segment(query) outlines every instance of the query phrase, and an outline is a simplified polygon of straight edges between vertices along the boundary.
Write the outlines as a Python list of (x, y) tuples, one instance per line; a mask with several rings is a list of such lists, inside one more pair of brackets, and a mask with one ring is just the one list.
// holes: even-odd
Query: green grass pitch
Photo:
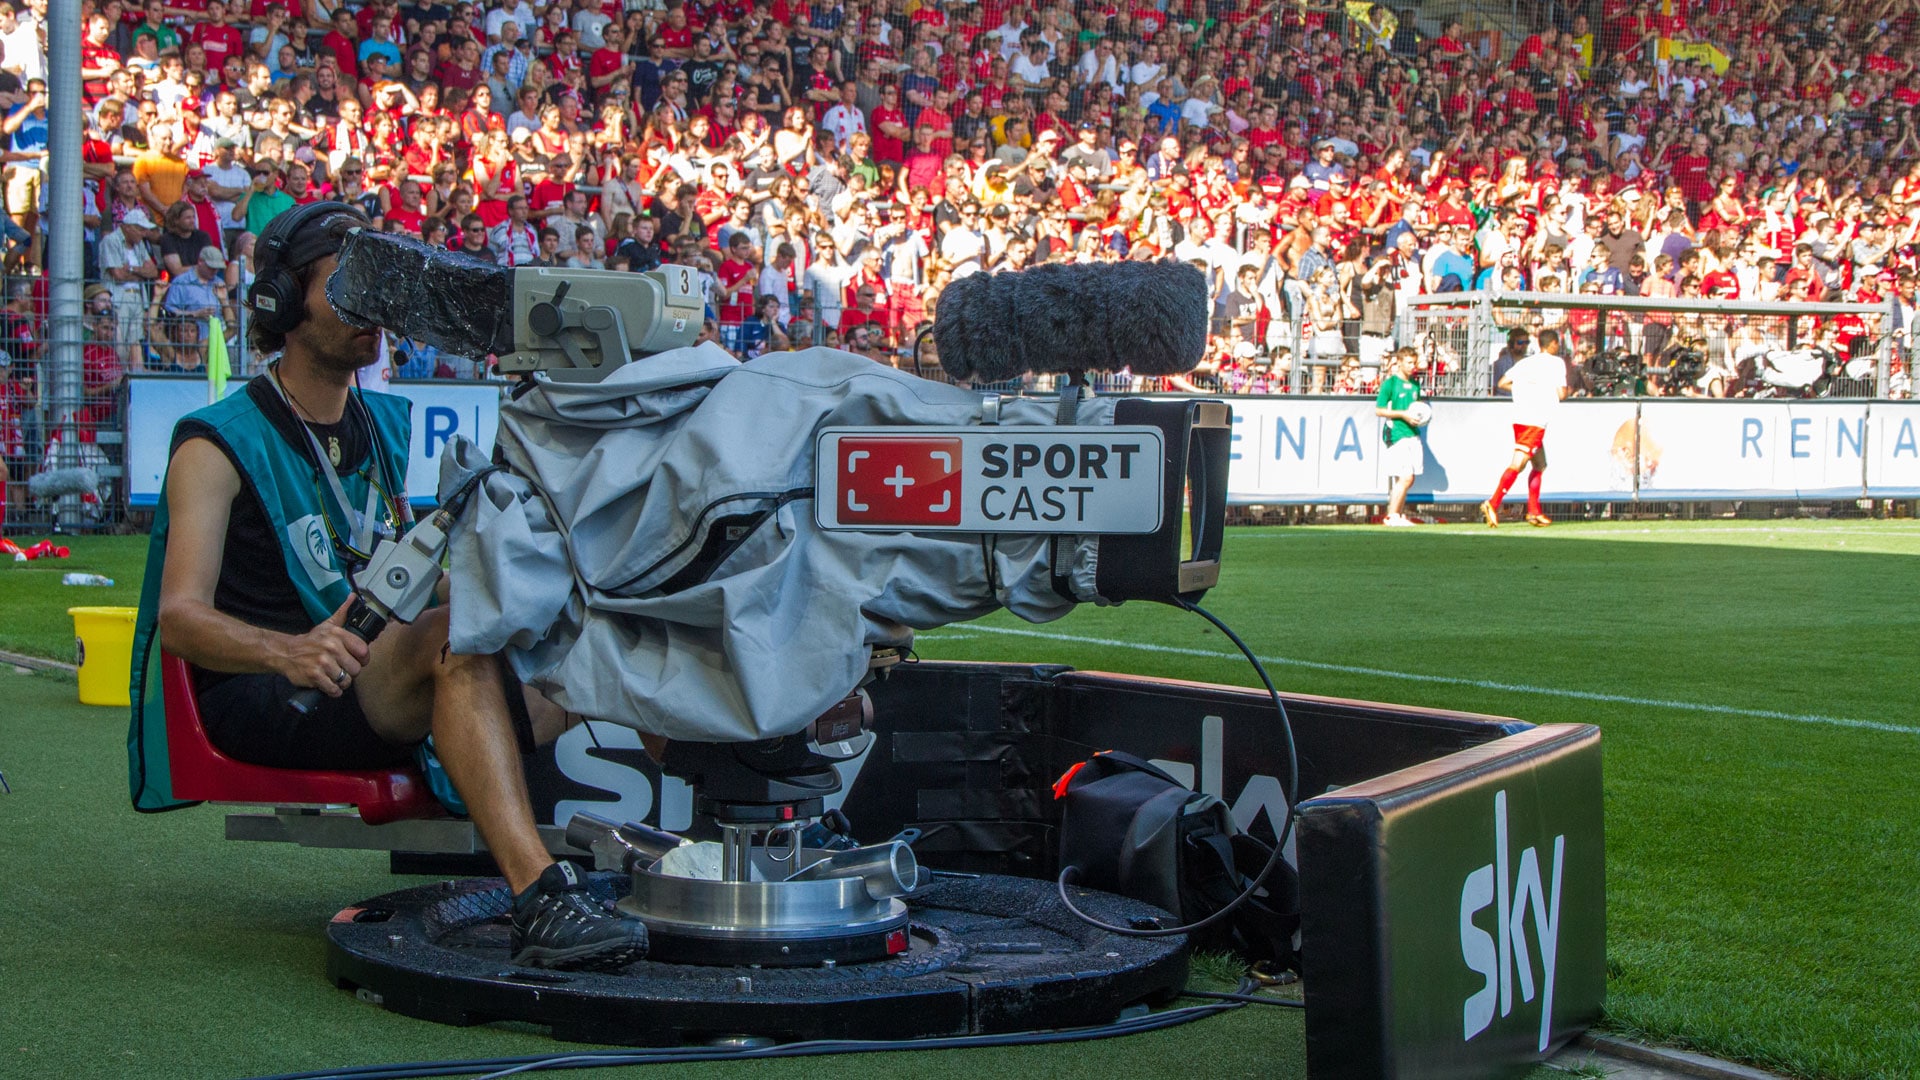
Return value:
[[(1223, 579), (1206, 603), (1250, 642), (1284, 689), (1602, 726), (1606, 733), (1610, 1029), (1810, 1077), (1909, 1077), (1920, 1073), (1920, 711), (1912, 685), (1920, 671), (1920, 522), (1788, 521), (1559, 525), (1549, 530), (1298, 528), (1230, 529)], [(0, 797), (0, 881), (8, 901), (0, 927), (9, 1003), (0, 1012), (0, 1076), (227, 1076), (384, 1061), (536, 1053), (558, 1048), (543, 1035), (510, 1028), (456, 1030), (394, 1017), (331, 989), (321, 976), (320, 923), (342, 904), (398, 886), (377, 855), (223, 843), (216, 810), (138, 818), (125, 807), (122, 711), (78, 707), (59, 678), (0, 674), (0, 763), (16, 793)], [(961, 1076), (1303, 1076), (1298, 1016), (1262, 1008), (1154, 1035), (1075, 1047), (946, 1053), (852, 1064), (821, 1059), (676, 1068), (698, 1075), (819, 1076), (853, 1067)], [(918, 651), (928, 659), (1025, 660), (1249, 685), (1253, 674), (1201, 619), (1167, 609), (1133, 604), (1032, 627), (1004, 615), (923, 635)], [(71, 658), (70, 604), (134, 603), (144, 539), (85, 540), (68, 564), (0, 566), (0, 649)], [(103, 572), (121, 581), (113, 590), (60, 587), (66, 569)]]

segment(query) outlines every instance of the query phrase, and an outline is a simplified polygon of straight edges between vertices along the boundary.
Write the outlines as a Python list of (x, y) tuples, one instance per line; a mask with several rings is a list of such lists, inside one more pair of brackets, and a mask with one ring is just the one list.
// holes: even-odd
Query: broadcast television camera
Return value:
[(1661, 376), (1660, 391), (1661, 396), (1680, 396), (1696, 386), (1706, 374), (1709, 366), (1703, 342), (1695, 337), (1680, 341), (1666, 350), (1662, 356), (1663, 366), (1655, 372)]
[(1007, 607), (1032, 620), (1055, 617), (1079, 602), (1192, 604), (1217, 582), (1227, 487), (1230, 410), (1211, 400), (1087, 399), (1084, 372), (1130, 368), (1135, 375), (1184, 374), (1204, 355), (1209, 300), (1203, 275), (1178, 262), (1058, 266), (956, 280), (940, 298), (934, 332), (942, 366), (957, 379), (997, 382), (1035, 371), (1067, 372), (1067, 388), (1046, 403), (944, 387), (829, 349), (771, 355), (741, 365), (712, 345), (694, 346), (704, 314), (697, 276), (674, 264), (646, 274), (502, 267), (401, 238), (361, 231), (346, 240), (327, 295), (347, 323), (387, 328), (463, 357), (493, 356), (520, 384), (504, 407), (494, 467), (474, 447), (455, 444), (442, 461), (442, 508), (405, 537), (383, 545), (355, 579), (361, 603), (347, 623), (369, 632), (422, 610), (450, 542), (454, 575), (454, 648), (507, 652), (522, 676), (569, 710), (669, 736), (663, 770), (686, 781), (722, 836), (704, 852), (641, 827), (582, 819), (573, 831), (602, 867), (633, 875), (629, 910), (647, 922), (656, 957), (788, 965), (876, 958), (905, 947), (905, 896), (918, 881), (910, 850), (898, 842), (857, 849), (818, 824), (873, 716), (864, 686), (900, 660), (917, 630)]
[(1639, 380), (1645, 375), (1645, 361), (1642, 355), (1622, 349), (1610, 349), (1595, 354), (1586, 364), (1586, 375), (1592, 396), (1634, 396), (1638, 391)]

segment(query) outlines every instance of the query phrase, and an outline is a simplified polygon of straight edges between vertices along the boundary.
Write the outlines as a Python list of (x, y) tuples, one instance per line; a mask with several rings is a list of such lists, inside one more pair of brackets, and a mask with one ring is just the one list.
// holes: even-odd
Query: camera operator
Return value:
[(1678, 339), (1661, 354), (1657, 363), (1648, 372), (1650, 389), (1655, 396), (1724, 396), (1729, 382), (1725, 376), (1712, 374), (1701, 339), (1684, 336)]
[(1391, 350), (1398, 311), (1394, 256), (1385, 249), (1376, 249), (1368, 259), (1365, 271), (1357, 276), (1354, 284), (1355, 302), (1360, 312), (1359, 354), (1362, 366), (1373, 366)]
[(1496, 356), (1492, 369), (1493, 395), (1499, 397), (1511, 397), (1511, 392), (1504, 383), (1506, 375), (1518, 361), (1530, 354), (1532, 338), (1526, 329), (1516, 328), (1508, 332), (1506, 345)]
[(1644, 358), (1622, 347), (1593, 353), (1584, 363), (1584, 382), (1590, 396), (1638, 396), (1646, 390)]
[[(534, 825), (520, 755), (565, 728), (566, 714), (536, 694), (522, 692), (500, 657), (449, 652), (447, 606), (433, 607), (412, 624), (395, 624), (369, 644), (344, 626), (353, 599), (346, 569), (365, 563), (381, 533), (408, 525), (405, 481), (410, 423), (405, 399), (355, 389), (356, 372), (375, 361), (379, 332), (345, 325), (327, 300), (325, 289), (346, 232), (369, 222), (358, 210), (338, 202), (306, 206), (276, 218), (260, 239), (260, 273), (250, 297), (253, 344), (274, 358), (243, 392), (189, 415), (178, 426), (152, 542), (158, 572), (149, 571), (139, 633), (194, 665), (194, 682), (207, 736), (222, 752), (242, 761), (278, 768), (343, 769), (385, 767), (408, 761), (427, 737), (513, 892), (511, 962), (516, 965), (600, 969), (623, 965), (645, 954), (645, 928), (592, 902), (577, 867), (553, 861)], [(303, 716), (286, 704), (297, 686), (324, 693), (321, 705)], [(151, 686), (135, 718), (144, 731), (162, 711)]]

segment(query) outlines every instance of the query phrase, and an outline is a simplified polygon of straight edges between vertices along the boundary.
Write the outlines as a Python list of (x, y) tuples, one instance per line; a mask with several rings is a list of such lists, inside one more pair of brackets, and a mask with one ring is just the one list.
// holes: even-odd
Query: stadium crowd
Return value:
[[(1208, 362), (1187, 386), (1239, 391), (1371, 392), (1389, 351), (1412, 346), (1403, 313), (1415, 296), (1490, 288), (1601, 295), (1914, 302), (1920, 260), (1919, 5), (1901, 0), (1673, 0), (1595, 0), (1550, 8), (1565, 21), (1505, 42), (1449, 24), (1427, 37), (1385, 6), (1289, 0), (978, 0), (520, 0), (473, 3), (319, 0), (88, 0), (83, 5), (89, 394), (105, 407), (125, 371), (199, 371), (212, 337), (232, 336), (261, 228), (291, 206), (326, 197), (360, 204), (380, 227), (501, 263), (648, 270), (670, 262), (699, 268), (709, 301), (709, 335), (741, 355), (817, 340), (908, 366), (943, 286), (959, 277), (1053, 261), (1180, 257), (1211, 274), (1217, 306)], [(5, 347), (14, 358), (34, 356), (43, 279), (46, 0), (0, 3), (0, 130), (6, 135)], [(401, 341), (391, 366), (398, 377), (472, 376), (485, 364)], [(1886, 326), (1853, 315), (1809, 320), (1806, 329), (1842, 352), (1908, 321)], [(1630, 343), (1651, 354), (1679, 340), (1673, 316), (1631, 317)], [(1523, 321), (1591, 326), (1593, 312), (1545, 310)], [(15, 371), (0, 418), (31, 392)]]

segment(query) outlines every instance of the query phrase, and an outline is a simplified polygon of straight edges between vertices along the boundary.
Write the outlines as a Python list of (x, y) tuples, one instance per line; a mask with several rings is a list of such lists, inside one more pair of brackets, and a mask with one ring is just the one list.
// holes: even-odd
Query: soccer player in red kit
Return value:
[(1558, 330), (1547, 329), (1537, 332), (1538, 351), (1516, 362), (1499, 381), (1499, 388), (1512, 392), (1513, 410), (1514, 455), (1508, 467), (1503, 472), (1491, 498), (1479, 506), (1489, 526), (1498, 528), (1500, 504), (1518, 477), (1521, 468), (1530, 465), (1526, 522), (1540, 528), (1552, 523), (1541, 511), (1540, 493), (1547, 462), (1544, 446), (1545, 433), (1554, 413), (1568, 393), (1565, 363), (1557, 353), (1560, 342)]

